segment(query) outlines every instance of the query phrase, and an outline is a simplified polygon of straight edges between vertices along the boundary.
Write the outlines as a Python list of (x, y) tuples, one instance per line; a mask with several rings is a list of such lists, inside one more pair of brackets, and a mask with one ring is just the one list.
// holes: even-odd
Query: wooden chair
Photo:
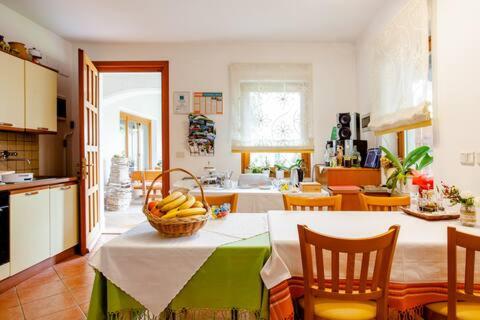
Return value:
[[(454, 227), (448, 227), (448, 284), (448, 302), (439, 302), (426, 305), (427, 319), (445, 319), (452, 320), (456, 319), (467, 320), (475, 320), (480, 319), (480, 293), (474, 290), (474, 279), (475, 257), (476, 251), (480, 251), (480, 237), (457, 231)], [(457, 285), (457, 247), (465, 248), (465, 275), (463, 288), (459, 289)]]
[[(387, 300), (391, 266), (400, 227), (396, 225), (390, 227), (386, 233), (374, 237), (361, 239), (350, 239), (336, 238), (316, 233), (310, 230), (306, 226), (298, 225), (298, 229), (303, 270), (304, 284), (304, 297), (298, 303), (303, 307), (305, 320), (321, 319), (325, 320), (342, 319), (358, 320), (377, 319), (387, 319), (388, 309)], [(346, 253), (346, 279), (340, 279), (340, 253)], [(331, 265), (329, 262), (331, 276), (328, 280), (326, 277), (324, 255), (326, 251), (330, 251)], [(358, 279), (354, 279), (355, 271), (355, 257), (361, 254), (361, 265)], [(375, 251), (375, 257), (373, 272), (369, 272), (369, 266), (370, 258)], [(315, 279), (314, 269), (317, 270)]]
[(329, 211), (340, 211), (342, 204), (342, 195), (339, 195), (327, 197), (316, 197), (298, 196), (283, 194), (283, 198), (284, 206), (285, 210), (292, 211), (304, 211), (308, 208), (308, 211), (322, 211), (325, 206)]
[[(156, 170), (145, 170), (143, 171), (133, 171), (130, 176), (131, 178), (133, 189), (138, 190), (142, 190), (142, 197), (146, 196), (148, 188), (150, 187), (151, 183), (162, 171)], [(152, 189), (150, 196), (150, 198), (161, 198), (162, 184), (161, 182), (155, 184)]]
[(230, 212), (234, 214), (237, 210), (238, 198), (238, 194), (236, 193), (232, 193), (234, 194), (225, 195), (211, 196), (207, 196), (205, 197), (208, 204), (211, 206), (213, 205), (218, 206), (228, 203), (230, 204)]
[(410, 206), (410, 196), (389, 197), (371, 196), (367, 196), (362, 193), (359, 194), (362, 211), (398, 211), (399, 207), (406, 206)]

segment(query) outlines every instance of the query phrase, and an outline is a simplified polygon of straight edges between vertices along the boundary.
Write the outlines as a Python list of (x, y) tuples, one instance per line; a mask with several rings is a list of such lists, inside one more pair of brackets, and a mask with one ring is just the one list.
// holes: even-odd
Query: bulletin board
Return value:
[(193, 114), (223, 114), (223, 92), (193, 92)]

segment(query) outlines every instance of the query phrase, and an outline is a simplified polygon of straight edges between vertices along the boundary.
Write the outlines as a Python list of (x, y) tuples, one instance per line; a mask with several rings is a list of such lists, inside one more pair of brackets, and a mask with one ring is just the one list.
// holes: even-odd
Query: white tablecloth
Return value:
[[(206, 188), (204, 194), (213, 196), (218, 195), (223, 195), (235, 193), (239, 194), (238, 201), (237, 212), (242, 213), (254, 212), (265, 213), (271, 210), (283, 210), (284, 208), (282, 193), (280, 191), (272, 189), (268, 190), (263, 190), (258, 188), (244, 189), (239, 188), (227, 189), (220, 189)], [(309, 193), (312, 195), (328, 196), (329, 194), (327, 191), (323, 190), (321, 192), (313, 194)], [(200, 194), (198, 188), (191, 191), (192, 195), (197, 196)], [(295, 195), (301, 196), (301, 193), (296, 193)]]
[[(272, 255), (262, 270), (261, 275), (266, 286), (270, 288), (294, 276), (303, 276), (297, 228), (298, 224), (306, 225), (314, 231), (331, 236), (350, 238), (367, 237), (385, 232), (392, 225), (397, 224), (401, 226), (392, 267), (391, 281), (399, 283), (428, 283), (447, 282), (447, 226), (451, 225), (464, 232), (480, 235), (480, 228), (474, 228), (462, 227), (458, 221), (446, 221), (430, 222), (409, 216), (400, 212), (314, 212), (310, 213), (290, 212), (269, 212), (268, 219), (270, 237), (272, 248)], [(464, 254), (459, 254), (457, 258), (459, 262), (458, 274), (463, 280), (464, 264)], [(480, 275), (480, 259), (476, 259), (476, 280)], [(345, 270), (345, 258), (342, 254), (341, 270)], [(357, 255), (356, 266), (360, 264), (361, 255)], [(327, 261), (325, 265), (327, 269), (330, 265)], [(326, 274), (330, 274), (330, 270), (326, 269)]]
[(143, 305), (151, 312), (157, 315), (161, 313), (214, 251), (219, 246), (255, 236), (267, 232), (266, 214), (231, 214), (224, 219), (208, 221), (207, 225), (192, 237), (174, 238), (163, 238), (147, 222), (143, 223), (102, 246), (90, 259), (90, 264), (102, 273), (105, 277)]

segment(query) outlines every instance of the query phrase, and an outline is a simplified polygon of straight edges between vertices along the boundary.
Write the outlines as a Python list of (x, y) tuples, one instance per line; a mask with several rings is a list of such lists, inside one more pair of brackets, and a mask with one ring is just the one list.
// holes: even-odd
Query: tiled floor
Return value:
[(87, 257), (83, 257), (75, 256), (48, 269), (38, 274), (6, 292), (0, 295), (0, 320), (20, 319), (24, 319), (28, 320), (33, 319), (53, 319), (57, 320), (66, 319), (73, 320), (82, 319), (86, 319), (94, 277), (94, 272), (87, 262)]

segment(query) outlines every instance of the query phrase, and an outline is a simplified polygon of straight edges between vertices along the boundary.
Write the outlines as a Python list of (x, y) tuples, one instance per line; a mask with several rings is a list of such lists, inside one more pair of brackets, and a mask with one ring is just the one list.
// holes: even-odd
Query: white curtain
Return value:
[(288, 151), (297, 152), (308, 152), (313, 150), (313, 141), (311, 132), (312, 110), (311, 92), (312, 82), (312, 67), (308, 64), (231, 64), (230, 69), (231, 104), (232, 108), (231, 120), (232, 134), (231, 138), (232, 144), (232, 151), (237, 152), (247, 151), (268, 152)]
[(429, 20), (427, 0), (410, 0), (401, 11), (386, 27), (384, 31), (373, 45), (373, 52), (372, 87), (371, 98), (372, 108), (370, 128), (374, 131), (382, 131), (412, 123), (430, 120), (431, 83), (428, 76), (429, 72)]

